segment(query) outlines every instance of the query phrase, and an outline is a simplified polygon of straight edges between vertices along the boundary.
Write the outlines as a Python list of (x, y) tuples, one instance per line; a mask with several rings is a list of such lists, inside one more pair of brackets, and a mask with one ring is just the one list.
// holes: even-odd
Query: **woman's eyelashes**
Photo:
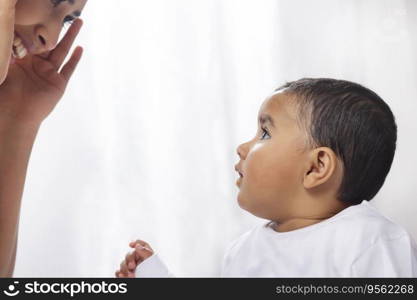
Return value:
[(268, 139), (271, 137), (267, 129), (265, 128), (260, 128), (262, 129), (262, 133), (261, 140), (265, 139), (266, 136), (270, 137)]
[(76, 17), (69, 15), (65, 17), (63, 21), (63, 26), (72, 24), (76, 18)]

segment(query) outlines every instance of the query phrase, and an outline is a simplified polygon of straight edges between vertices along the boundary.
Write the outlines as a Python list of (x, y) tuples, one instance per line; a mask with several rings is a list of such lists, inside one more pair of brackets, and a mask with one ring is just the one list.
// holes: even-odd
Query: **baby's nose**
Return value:
[(238, 149), (237, 147), (237, 152), (238, 156), (242, 159), (245, 159), (245, 155), (246, 151), (245, 150), (245, 145), (248, 143), (244, 143), (244, 144), (239, 145)]
[(237, 148), (236, 152), (237, 150), (237, 154), (241, 159), (241, 145)]

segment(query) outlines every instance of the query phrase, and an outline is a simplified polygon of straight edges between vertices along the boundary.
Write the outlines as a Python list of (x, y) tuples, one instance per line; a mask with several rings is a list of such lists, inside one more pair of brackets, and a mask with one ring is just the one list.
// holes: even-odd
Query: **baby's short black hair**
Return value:
[(324, 78), (302, 78), (302, 79), (284, 84), (276, 90), (295, 96), (299, 112), (298, 117), (304, 125), (310, 140), (308, 142), (309, 147), (328, 147), (332, 149), (343, 163), (344, 171), (343, 178), (338, 195), (338, 199), (347, 204), (353, 205), (358, 204), (363, 200), (371, 200), (381, 188), (391, 167), (396, 149), (397, 133), (397, 127), (394, 116), (390, 108), (376, 93), (361, 85), (349, 81)]

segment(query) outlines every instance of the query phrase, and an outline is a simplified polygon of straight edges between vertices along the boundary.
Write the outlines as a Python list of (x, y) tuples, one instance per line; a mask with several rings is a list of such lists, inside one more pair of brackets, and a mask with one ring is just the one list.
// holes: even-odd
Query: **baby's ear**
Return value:
[(307, 162), (303, 180), (303, 184), (306, 189), (311, 189), (315, 187), (319, 186), (329, 181), (335, 173), (337, 167), (338, 161), (337, 157), (333, 150), (327, 147), (321, 147), (315, 149), (310, 152), (309, 157)]

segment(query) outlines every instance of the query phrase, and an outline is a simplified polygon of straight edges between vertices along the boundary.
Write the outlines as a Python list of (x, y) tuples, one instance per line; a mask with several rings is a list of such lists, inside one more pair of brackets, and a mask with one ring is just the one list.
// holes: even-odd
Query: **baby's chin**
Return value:
[(240, 208), (255, 216), (260, 218), (267, 219), (264, 212), (263, 214), (259, 207), (250, 201), (244, 197), (241, 192), (240, 192), (237, 197), (237, 201)]
[(245, 191), (240, 191), (237, 196), (237, 201), (240, 208), (246, 211), (256, 217), (270, 221), (280, 219), (280, 216), (286, 215), (286, 208), (283, 206), (282, 208), (276, 204), (276, 200), (268, 202), (263, 199), (253, 199), (253, 197), (249, 197), (243, 192)]
[(248, 202), (247, 200), (242, 193), (243, 192), (239, 192), (237, 196), (237, 202), (240, 208), (254, 215), (255, 215), (253, 211), (255, 210), (251, 207), (249, 200)]

